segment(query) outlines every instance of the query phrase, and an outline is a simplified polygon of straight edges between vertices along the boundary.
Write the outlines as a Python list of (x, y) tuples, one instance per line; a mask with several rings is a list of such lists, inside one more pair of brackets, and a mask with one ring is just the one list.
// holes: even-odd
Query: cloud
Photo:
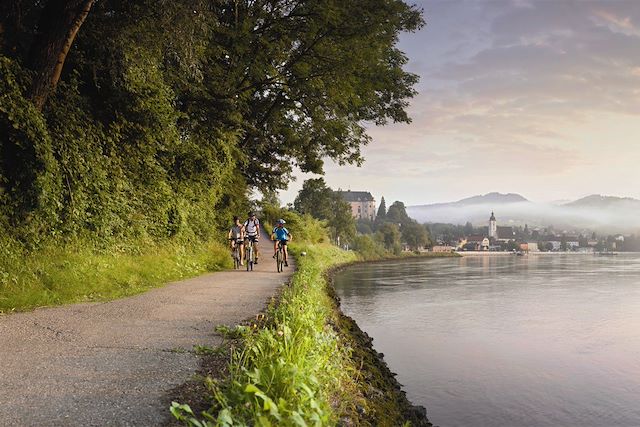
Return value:
[(422, 0), (417, 5), (425, 9), (427, 26), (417, 34), (402, 35), (400, 47), (410, 58), (409, 69), (420, 75), (419, 94), (412, 101), (409, 111), (414, 123), (368, 128), (374, 141), (363, 150), (366, 160), (362, 169), (329, 166), (327, 180), (332, 185), (367, 190), (416, 204), (439, 200), (448, 200), (491, 191), (512, 191), (552, 198), (572, 198), (580, 194), (625, 192), (630, 196), (640, 197), (638, 182), (620, 177), (635, 175), (633, 158), (640, 156), (640, 119), (640, 1), (540, 0)]

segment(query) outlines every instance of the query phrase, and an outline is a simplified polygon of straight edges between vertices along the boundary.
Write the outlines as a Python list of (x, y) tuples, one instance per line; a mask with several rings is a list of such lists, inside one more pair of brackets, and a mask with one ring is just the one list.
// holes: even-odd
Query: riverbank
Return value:
[(427, 417), (427, 410), (422, 406), (416, 406), (408, 400), (402, 386), (396, 379), (396, 374), (391, 371), (384, 359), (384, 354), (377, 352), (373, 345), (373, 339), (359, 327), (355, 320), (343, 313), (340, 308), (340, 300), (336, 293), (334, 285), (334, 275), (348, 266), (344, 265), (331, 269), (326, 273), (327, 291), (334, 302), (336, 316), (338, 320), (335, 326), (340, 336), (352, 349), (350, 357), (352, 363), (360, 367), (360, 374), (357, 382), (360, 395), (366, 401), (369, 413), (365, 407), (357, 408), (361, 417), (356, 425), (389, 426), (401, 425), (408, 422), (412, 426), (432, 426)]
[(209, 422), (213, 425), (301, 425), (390, 426), (403, 425), (408, 421), (414, 426), (430, 426), (423, 408), (415, 407), (410, 403), (380, 354), (373, 349), (370, 338), (354, 322), (340, 311), (339, 302), (332, 287), (332, 274), (336, 268), (358, 261), (357, 254), (328, 245), (294, 246), (290, 249), (297, 255), (298, 269), (289, 286), (285, 287), (277, 302), (272, 303), (258, 320), (233, 330), (242, 340), (229, 349), (231, 362), (221, 372), (212, 372), (212, 376), (204, 380), (209, 407), (205, 412), (192, 411), (187, 400), (175, 404), (172, 411), (177, 418), (187, 425)]

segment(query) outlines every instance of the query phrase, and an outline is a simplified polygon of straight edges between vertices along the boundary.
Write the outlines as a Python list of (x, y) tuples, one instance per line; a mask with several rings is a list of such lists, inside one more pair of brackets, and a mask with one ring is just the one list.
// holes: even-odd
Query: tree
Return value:
[(242, 133), (241, 150), (249, 159), (241, 167), (249, 183), (261, 187), (282, 188), (289, 179), (294, 164), (304, 172), (322, 173), (324, 157), (341, 163), (360, 164), (362, 160), (360, 147), (370, 141), (363, 125), (365, 121), (380, 124), (411, 121), (406, 113), (407, 99), (413, 96), (417, 77), (401, 69), (407, 61), (406, 56), (395, 47), (400, 31), (415, 31), (423, 25), (420, 10), (397, 0), (365, 0), (338, 2), (332, 0), (304, 1), (275, 0), (267, 3), (246, 1), (217, 1), (214, 6), (217, 25), (212, 26), (211, 60), (224, 65), (220, 68), (205, 69), (206, 93), (217, 102), (206, 109), (206, 115), (223, 121), (236, 120)]
[(376, 237), (378, 241), (382, 243), (386, 250), (391, 252), (397, 255), (401, 253), (401, 234), (398, 225), (394, 223), (387, 222), (381, 225), (376, 233)]
[(294, 202), (294, 208), (299, 212), (303, 214), (309, 214), (318, 219), (326, 220), (332, 237), (335, 242), (347, 243), (356, 235), (356, 225), (351, 213), (351, 207), (339, 194), (328, 187), (322, 178), (316, 179), (309, 179), (305, 181)]
[[(409, 122), (406, 106), (418, 77), (403, 70), (408, 58), (396, 48), (400, 32), (417, 30), (423, 23), (420, 10), (400, 0), (311, 1), (185, 0), (159, 2), (152, 0), (4, 0), (0, 2), (0, 178), (0, 221), (6, 230), (33, 229), (31, 235), (71, 235), (88, 229), (111, 240), (128, 233), (157, 237), (172, 236), (182, 228), (198, 238), (213, 234), (218, 215), (226, 216), (238, 197), (245, 206), (248, 189), (271, 190), (286, 187), (295, 165), (304, 171), (321, 172), (324, 158), (355, 165), (363, 160), (359, 149), (369, 141), (363, 123)], [(330, 206), (343, 208), (335, 199)]]
[(373, 234), (374, 226), (374, 222), (371, 221), (366, 219), (358, 219), (356, 222), (356, 229), (359, 234)]
[(302, 188), (299, 192), (294, 201), (294, 209), (302, 214), (309, 214), (316, 218), (326, 220), (331, 219), (334, 213), (332, 210), (334, 201), (334, 191), (327, 186), (323, 178), (309, 179), (304, 182)]
[(406, 212), (406, 209), (404, 203), (399, 201), (395, 201), (388, 209), (386, 217), (386, 221), (396, 224), (402, 224), (402, 225), (410, 223), (413, 221)]
[(86, 19), (95, 0), (49, 0), (42, 11), (38, 26), (38, 31), (29, 56), (29, 67), (35, 72), (29, 93), (29, 96), (39, 110), (41, 110), (49, 96), (55, 89), (59, 81), (66, 58), (80, 28)]
[(402, 225), (401, 232), (403, 241), (407, 243), (412, 250), (416, 251), (421, 247), (425, 247), (429, 241), (429, 237), (427, 229), (422, 225), (416, 222), (412, 222)]
[(467, 221), (465, 224), (464, 229), (464, 234), (467, 236), (472, 235), (474, 231), (472, 223)]
[(387, 210), (386, 209), (386, 205), (384, 197), (381, 197), (381, 201), (378, 209), (376, 217), (376, 221), (382, 221), (386, 219)]
[(334, 242), (344, 245), (352, 241), (356, 234), (356, 226), (354, 218), (352, 217), (350, 205), (341, 198), (338, 194), (334, 194), (332, 206), (333, 206), (333, 216), (329, 220), (328, 226)]

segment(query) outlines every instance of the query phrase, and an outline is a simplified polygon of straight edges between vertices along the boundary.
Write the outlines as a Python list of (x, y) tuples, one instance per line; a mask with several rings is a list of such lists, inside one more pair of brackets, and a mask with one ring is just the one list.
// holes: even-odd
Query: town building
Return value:
[(479, 251), (489, 251), (490, 241), (486, 236), (480, 235), (471, 235), (466, 238), (462, 249), (470, 250)]
[(497, 236), (495, 239), (500, 242), (508, 242), (512, 241), (516, 239), (515, 231), (514, 231), (513, 227), (503, 226), (497, 226), (496, 229)]
[(351, 206), (352, 216), (357, 219), (375, 220), (376, 214), (376, 207), (375, 200), (370, 192), (360, 191), (349, 191), (351, 190), (344, 191), (338, 190), (337, 193)]
[(579, 238), (576, 236), (565, 236), (564, 239), (566, 243), (565, 245), (566, 249), (567, 250), (572, 250), (576, 249), (580, 247)]

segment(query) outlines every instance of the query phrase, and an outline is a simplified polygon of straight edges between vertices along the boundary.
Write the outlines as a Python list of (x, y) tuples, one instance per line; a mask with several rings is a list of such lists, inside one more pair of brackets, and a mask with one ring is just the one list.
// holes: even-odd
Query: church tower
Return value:
[(497, 239), (497, 230), (496, 219), (493, 211), (489, 220), (489, 238)]

